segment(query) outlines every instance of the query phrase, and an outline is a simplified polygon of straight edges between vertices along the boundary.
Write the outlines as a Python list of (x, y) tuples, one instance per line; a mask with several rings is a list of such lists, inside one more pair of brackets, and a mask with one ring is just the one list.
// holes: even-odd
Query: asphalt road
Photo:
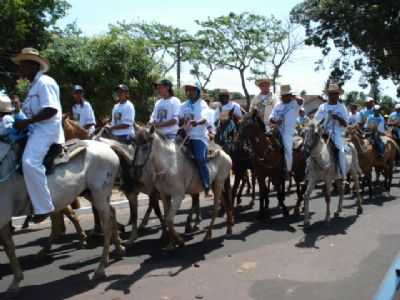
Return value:
[[(322, 222), (326, 206), (318, 191), (314, 192), (314, 198), (311, 203), (312, 225), (308, 232), (303, 231), (301, 218), (284, 219), (277, 208), (273, 209), (273, 218), (269, 223), (256, 220), (258, 201), (255, 208), (242, 207), (237, 214), (233, 237), (225, 238), (224, 219), (219, 218), (212, 241), (202, 242), (204, 231), (185, 236), (187, 246), (171, 251), (162, 250), (158, 221), (153, 218), (147, 231), (127, 253), (121, 261), (111, 255), (111, 263), (107, 270), (107, 278), (103, 281), (92, 281), (91, 277), (100, 257), (102, 240), (91, 239), (88, 249), (78, 249), (77, 237), (69, 223), (67, 234), (63, 241), (55, 245), (49, 257), (41, 261), (34, 258), (49, 233), (48, 225), (35, 226), (28, 230), (15, 235), (18, 256), (26, 273), (20, 294), (16, 299), (108, 299), (112, 300), (131, 299), (137, 300), (240, 299), (265, 300), (294, 299), (298, 300), (353, 299), (372, 299), (387, 269), (400, 249), (400, 231), (399, 227), (400, 201), (396, 200), (400, 192), (399, 178), (396, 174), (391, 197), (384, 197), (382, 192), (377, 189), (373, 199), (364, 198), (364, 214), (358, 217), (350, 195), (345, 199), (345, 209), (341, 217), (332, 219), (329, 225)], [(6, 299), (5, 291), (12, 278), (5, 253), (0, 250), (0, 299)], [(202, 208), (204, 219), (201, 225), (204, 229), (209, 220), (211, 200), (202, 200)], [(178, 231), (184, 232), (183, 221), (190, 201), (186, 201), (176, 221)], [(91, 214), (80, 216), (84, 228), (88, 230), (92, 227)], [(128, 210), (121, 207), (118, 211), (118, 221), (127, 222)], [(293, 193), (286, 202), (293, 205), (295, 199)], [(338, 199), (334, 196), (332, 207), (333, 212)], [(276, 201), (274, 197), (271, 206), (276, 208)], [(250, 199), (244, 197), (244, 206)], [(142, 214), (146, 203), (142, 202)]]

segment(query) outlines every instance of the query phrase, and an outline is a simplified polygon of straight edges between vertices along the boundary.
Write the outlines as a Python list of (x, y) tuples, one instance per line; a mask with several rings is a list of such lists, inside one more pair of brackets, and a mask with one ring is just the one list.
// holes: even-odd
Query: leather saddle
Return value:
[(49, 149), (44, 159), (43, 163), (46, 169), (46, 175), (53, 173), (54, 169), (58, 166), (69, 162), (73, 158), (75, 157), (87, 148), (87, 144), (80, 140), (76, 139), (68, 140), (64, 145), (58, 144), (52, 144)]
[[(222, 147), (213, 142), (210, 142), (208, 147), (207, 158), (209, 160), (211, 160), (216, 157), (217, 153), (221, 150), (222, 150)], [(186, 144), (182, 145), (181, 150), (187, 158), (193, 161), (195, 161), (195, 157), (194, 156), (189, 143), (184, 143)]]

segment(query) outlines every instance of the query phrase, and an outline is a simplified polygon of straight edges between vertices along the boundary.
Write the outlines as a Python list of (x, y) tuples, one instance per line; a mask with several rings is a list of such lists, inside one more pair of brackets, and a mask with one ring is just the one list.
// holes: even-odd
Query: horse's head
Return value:
[(306, 157), (310, 156), (315, 147), (316, 147), (321, 140), (322, 138), (323, 130), (320, 124), (315, 122), (310, 122), (308, 126), (306, 128), (305, 126), (304, 135), (304, 150)]
[(256, 111), (252, 111), (254, 112), (250, 112), (245, 115), (240, 123), (239, 128), (239, 132), (241, 136), (249, 138), (260, 135), (265, 133), (265, 125), (263, 121), (259, 117)]

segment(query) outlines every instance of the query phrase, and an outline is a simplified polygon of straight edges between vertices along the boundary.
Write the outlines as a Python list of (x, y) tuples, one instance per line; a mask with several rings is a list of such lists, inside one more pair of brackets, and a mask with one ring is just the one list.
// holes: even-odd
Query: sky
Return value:
[[(207, 19), (207, 17), (216, 17), (233, 12), (237, 13), (248, 12), (269, 16), (273, 15), (282, 20), (288, 20), (291, 9), (301, 0), (203, 0), (199, 1), (157, 0), (140, 1), (136, 0), (68, 0), (72, 7), (68, 12), (68, 16), (61, 20), (58, 25), (62, 27), (75, 21), (84, 34), (93, 35), (104, 33), (108, 30), (108, 25), (117, 23), (119, 21), (143, 21), (150, 22), (154, 21), (184, 29), (193, 34), (198, 28), (194, 21)], [(329, 68), (316, 72), (314, 62), (322, 57), (320, 49), (305, 46), (298, 50), (289, 62), (282, 68), (280, 82), (284, 84), (290, 84), (295, 92), (306, 90), (308, 94), (320, 94), (329, 75)], [(242, 92), (240, 79), (238, 71), (218, 70), (213, 76), (207, 88), (225, 88), (231, 91)], [(396, 98), (396, 89), (391, 81), (381, 81), (382, 93)], [(362, 91), (358, 84), (360, 74), (356, 74), (344, 87), (345, 91), (357, 90)], [(182, 68), (182, 81), (189, 81), (194, 80), (189, 73), (190, 65), (184, 64)], [(257, 89), (253, 82), (249, 81), (247, 85), (250, 93), (256, 93)], [(175, 77), (176, 72), (172, 71), (171, 76)], [(325, 66), (329, 67), (329, 57)], [(368, 93), (369, 89), (363, 91)]]

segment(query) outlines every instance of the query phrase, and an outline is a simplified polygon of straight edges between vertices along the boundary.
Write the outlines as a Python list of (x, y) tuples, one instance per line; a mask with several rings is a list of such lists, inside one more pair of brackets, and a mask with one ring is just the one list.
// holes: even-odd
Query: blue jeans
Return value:
[(196, 161), (202, 183), (205, 190), (209, 190), (210, 187), (209, 172), (207, 165), (207, 153), (208, 149), (206, 144), (200, 140), (190, 140), (190, 144), (192, 152)]

